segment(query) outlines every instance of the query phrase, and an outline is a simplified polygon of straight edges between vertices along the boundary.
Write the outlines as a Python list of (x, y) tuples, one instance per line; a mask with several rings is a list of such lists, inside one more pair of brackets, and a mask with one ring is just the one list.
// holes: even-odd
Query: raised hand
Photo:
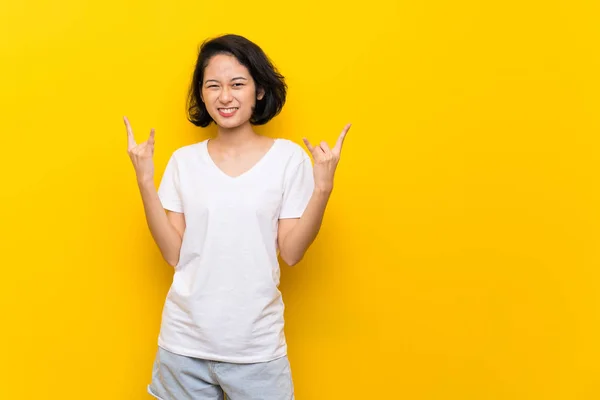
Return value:
[(155, 131), (153, 127), (151, 130), (149, 138), (144, 142), (136, 144), (131, 126), (127, 117), (124, 117), (124, 122), (127, 130), (128, 152), (134, 166), (138, 182), (153, 181), (154, 173), (154, 166), (153, 159), (155, 138), (154, 140)]
[(333, 186), (335, 171), (340, 159), (342, 148), (346, 135), (352, 124), (347, 124), (341, 132), (333, 149), (330, 149), (328, 145), (325, 141), (321, 141), (319, 145), (313, 146), (305, 137), (303, 140), (306, 146), (312, 155), (314, 162), (314, 172), (315, 188), (320, 190), (327, 191), (333, 190)]

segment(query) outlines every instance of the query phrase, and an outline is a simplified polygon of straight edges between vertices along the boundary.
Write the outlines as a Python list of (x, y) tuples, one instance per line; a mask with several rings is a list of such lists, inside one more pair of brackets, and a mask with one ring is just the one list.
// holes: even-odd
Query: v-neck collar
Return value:
[(273, 143), (271, 146), (259, 160), (253, 164), (250, 168), (238, 175), (232, 176), (224, 172), (215, 162), (211, 156), (208, 150), (208, 143), (210, 139), (203, 141), (201, 147), (202, 153), (205, 159), (212, 169), (216, 170), (222, 176), (229, 180), (238, 180), (248, 175), (253, 171), (257, 169), (268, 157), (274, 150), (280, 140), (279, 138), (275, 138)]

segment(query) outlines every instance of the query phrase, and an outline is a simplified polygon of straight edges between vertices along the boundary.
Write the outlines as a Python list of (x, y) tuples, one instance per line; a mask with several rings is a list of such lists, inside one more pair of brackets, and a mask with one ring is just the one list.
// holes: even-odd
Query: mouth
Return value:
[(235, 107), (232, 107), (228, 108), (218, 108), (219, 114), (224, 117), (230, 117), (234, 115), (239, 108)]

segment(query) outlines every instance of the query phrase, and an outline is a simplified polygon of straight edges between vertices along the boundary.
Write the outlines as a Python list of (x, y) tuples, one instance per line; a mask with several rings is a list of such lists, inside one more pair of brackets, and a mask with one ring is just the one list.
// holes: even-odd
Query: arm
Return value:
[(326, 142), (322, 142), (317, 146), (313, 147), (307, 139), (303, 139), (314, 160), (314, 180), (315, 184), (313, 193), (301, 217), (293, 219), (283, 219), (279, 221), (278, 236), (278, 241), (281, 257), (290, 267), (301, 261), (304, 255), (317, 236), (321, 226), (327, 204), (333, 189), (334, 174), (340, 159), (342, 146), (347, 132), (351, 125), (347, 124), (340, 135), (333, 150), (329, 148)]
[(185, 228), (185, 219), (183, 213), (167, 212), (166, 214), (154, 185), (154, 166), (152, 158), (154, 152), (155, 134), (154, 128), (151, 130), (150, 137), (144, 143), (136, 144), (131, 126), (128, 119), (124, 116), (124, 122), (127, 130), (128, 152), (135, 169), (138, 185), (142, 199), (147, 223), (153, 238), (159, 248), (164, 259), (172, 266), (176, 266), (179, 260), (179, 255), (182, 243), (182, 239)]
[(315, 188), (306, 208), (301, 218), (287, 219), (279, 220), (278, 239), (281, 257), (288, 265), (292, 266), (301, 261), (304, 255), (317, 236), (321, 226), (327, 204), (330, 197), (331, 191)]
[(154, 185), (153, 181), (138, 181), (138, 183), (144, 207), (147, 224), (152, 236), (158, 247), (163, 257), (171, 266), (175, 267), (179, 260), (179, 256), (182, 243), (183, 233), (185, 229), (185, 221), (184, 214), (169, 211), (165, 212), (161, 203)]

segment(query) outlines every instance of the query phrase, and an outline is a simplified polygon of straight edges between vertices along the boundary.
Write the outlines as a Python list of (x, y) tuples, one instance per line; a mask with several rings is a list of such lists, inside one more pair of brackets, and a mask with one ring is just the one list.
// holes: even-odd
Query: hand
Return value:
[(154, 127), (151, 131), (148, 140), (140, 144), (136, 144), (130, 124), (126, 116), (124, 118), (124, 122), (127, 130), (128, 146), (128, 153), (134, 166), (138, 182), (153, 181), (154, 173), (154, 166), (153, 162), (154, 146), (155, 141), (154, 138), (155, 132)]
[(323, 140), (318, 146), (312, 146), (308, 139), (303, 138), (303, 140), (308, 149), (311, 153), (314, 161), (313, 171), (314, 169), (315, 189), (321, 190), (329, 192), (333, 190), (333, 184), (335, 171), (340, 159), (342, 147), (344, 141), (347, 133), (351, 126), (351, 124), (347, 124), (342, 131), (333, 149), (330, 149), (327, 143)]

